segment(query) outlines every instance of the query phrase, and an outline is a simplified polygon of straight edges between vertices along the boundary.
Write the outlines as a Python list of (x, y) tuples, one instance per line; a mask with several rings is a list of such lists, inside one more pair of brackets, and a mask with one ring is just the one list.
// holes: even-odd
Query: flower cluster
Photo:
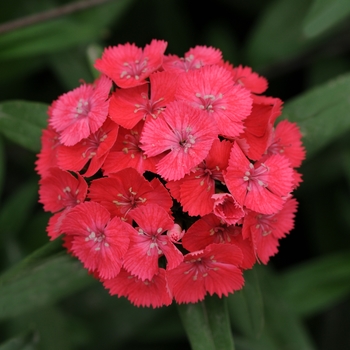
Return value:
[(297, 170), (305, 156), (298, 125), (285, 120), (275, 123), (282, 110), (282, 100), (264, 95), (268, 82), (248, 67), (234, 66), (223, 60), (221, 51), (212, 47), (198, 46), (192, 48), (181, 58), (175, 55), (165, 55), (167, 42), (154, 40), (143, 49), (131, 44), (108, 47), (94, 67), (102, 73), (93, 84), (86, 83), (54, 100), (48, 111), (48, 126), (42, 136), (42, 148), (35, 167), (41, 177), (39, 195), (45, 210), (53, 213), (46, 229), (51, 240), (62, 235), (68, 252), (79, 259), (92, 275), (101, 281), (110, 294), (127, 297), (134, 305), (158, 307), (169, 304), (174, 300), (178, 303), (192, 303), (202, 300), (206, 294), (224, 296), (242, 288), (244, 283), (243, 270), (252, 268), (257, 261), (266, 264), (278, 250), (279, 241), (293, 228), (297, 203), (291, 193), (302, 181)]

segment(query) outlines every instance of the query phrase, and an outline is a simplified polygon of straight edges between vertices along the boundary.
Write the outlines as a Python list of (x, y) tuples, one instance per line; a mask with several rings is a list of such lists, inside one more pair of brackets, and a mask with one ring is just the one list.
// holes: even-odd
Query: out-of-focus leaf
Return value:
[(0, 275), (0, 319), (3, 319), (16, 316), (42, 306), (54, 303), (58, 300), (71, 294), (87, 286), (92, 283), (93, 279), (81, 265), (79, 261), (73, 259), (67, 255), (58, 254), (45, 260), (18, 273), (14, 279), (7, 278), (3, 283)]
[(301, 19), (305, 16), (311, 2), (310, 0), (277, 0), (265, 8), (252, 33), (248, 42), (246, 51), (248, 63), (253, 66), (255, 70), (259, 71), (280, 61), (287, 61), (312, 47), (312, 42), (303, 35)]
[(284, 108), (282, 117), (287, 119), (293, 122), (297, 122), (301, 129), (304, 144), (307, 150), (307, 157), (310, 157), (327, 145), (345, 133), (350, 130), (350, 119), (349, 115), (350, 105), (350, 74), (346, 74), (316, 88), (314, 88), (287, 102)]
[(280, 286), (279, 289), (281, 295), (291, 306), (298, 315), (305, 316), (309, 316), (316, 312), (320, 312), (331, 305), (337, 302), (350, 293), (350, 252), (339, 253), (329, 256), (320, 258), (314, 261), (304, 263), (299, 266), (291, 268), (290, 270), (279, 275), (278, 281)]
[(93, 81), (93, 77), (90, 71), (89, 65), (87, 59), (86, 60), (85, 48), (79, 47), (77, 48), (72, 48), (63, 52), (52, 54), (50, 58), (53, 69), (56, 74), (58, 79), (67, 90), (73, 89), (80, 85), (83, 80), (87, 83), (91, 83)]
[(42, 131), (42, 129), (46, 128), (47, 120), (47, 110), (48, 106), (46, 104), (24, 101), (14, 100), (16, 101), (8, 101), (0, 103), (0, 132), (9, 139), (27, 149), (35, 152), (39, 152), (41, 147), (40, 142)]
[(178, 305), (178, 308), (182, 322), (188, 336), (191, 346), (193, 350), (229, 350), (234, 348), (227, 309), (226, 298), (219, 298), (215, 295), (208, 297), (203, 301), (193, 304), (186, 304)]
[(0, 345), (0, 350), (35, 350), (36, 348), (35, 343), (33, 339), (33, 336), (28, 334), (22, 334), (8, 340)]
[(101, 57), (103, 52), (103, 48), (99, 45), (95, 44), (91, 44), (87, 47), (86, 54), (88, 63), (90, 70), (90, 72), (94, 79), (98, 78), (99, 77), (101, 73), (95, 68), (94, 69), (94, 64), (96, 60), (96, 59)]
[(350, 15), (350, 2), (347, 0), (314, 0), (311, 7), (304, 20), (304, 32), (307, 37), (314, 37), (322, 33), (331, 28), (338, 23)]
[(264, 311), (263, 302), (256, 270), (246, 270), (244, 274), (245, 280), (245, 284), (243, 289), (234, 293), (235, 294), (229, 296), (228, 301), (228, 305), (232, 323), (235, 329), (237, 329), (248, 338), (259, 338), (264, 326)]
[(0, 197), (1, 199), (1, 194), (2, 192), (5, 175), (5, 155), (3, 141), (1, 135), (0, 138)]
[(263, 337), (266, 337), (272, 341), (275, 346), (271, 349), (300, 350), (314, 350), (315, 348), (309, 335), (301, 319), (295, 313), (291, 304), (280, 295), (278, 287), (278, 281), (276, 276), (266, 265), (259, 269), (258, 274), (262, 290), (265, 309), (265, 324), (263, 332)]
[(21, 29), (1, 35), (0, 40), (0, 60), (8, 60), (14, 58), (33, 56), (46, 53), (51, 53), (66, 49), (75, 45), (82, 44), (97, 40), (105, 35), (104, 28), (113, 21), (116, 21), (134, 0), (119, 0), (109, 2), (105, 4), (77, 13), (57, 19), (37, 24)]
[(38, 186), (36, 182), (30, 181), (15, 190), (11, 196), (2, 206), (0, 212), (0, 216), (1, 238), (10, 235), (15, 237), (20, 229), (22, 228), (31, 213), (31, 208), (36, 204), (37, 200)]

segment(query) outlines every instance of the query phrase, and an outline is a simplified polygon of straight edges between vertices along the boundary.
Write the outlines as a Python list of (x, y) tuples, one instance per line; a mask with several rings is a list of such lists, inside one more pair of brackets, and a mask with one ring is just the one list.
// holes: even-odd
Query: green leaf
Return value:
[(192, 304), (186, 304), (178, 305), (178, 308), (182, 322), (188, 336), (192, 349), (193, 350), (234, 350), (234, 346), (231, 331), (227, 309), (226, 298), (219, 298), (215, 295), (210, 297), (206, 297), (205, 301)]
[(278, 349), (293, 350), (314, 350), (315, 348), (307, 329), (300, 318), (295, 313), (292, 305), (288, 303), (288, 300), (284, 299), (279, 290), (278, 277), (266, 266), (255, 266), (254, 269), (258, 268), (258, 274), (262, 290), (264, 303), (266, 312), (265, 315), (265, 325), (262, 337), (264, 339), (268, 339), (273, 345), (266, 348), (280, 350)]
[(313, 41), (308, 40), (303, 34), (302, 29), (302, 25), (300, 19), (304, 17), (310, 5), (310, 0), (278, 0), (265, 7), (265, 10), (260, 17), (252, 32), (246, 47), (246, 51), (248, 62), (255, 70), (259, 71), (282, 61), (287, 61), (304, 52), (312, 47)]
[(312, 5), (304, 20), (304, 32), (307, 37), (314, 37), (322, 33), (331, 28), (347, 17), (350, 13), (350, 4), (349, 0), (314, 0)]
[(5, 154), (3, 140), (1, 136), (0, 137), (0, 199), (2, 193), (5, 176), (6, 172), (5, 165)]
[(350, 102), (350, 74), (346, 74), (316, 88), (314, 88), (291, 100), (286, 103), (284, 108), (282, 117), (299, 124), (303, 137), (303, 141), (307, 151), (307, 157), (309, 158), (346, 132), (350, 130), (350, 120), (349, 116)]
[(244, 335), (249, 338), (259, 338), (262, 332), (264, 325), (264, 311), (262, 297), (258, 278), (256, 269), (244, 271), (245, 284), (242, 290), (236, 292), (228, 297), (228, 305), (232, 323), (235, 329), (239, 330)]
[(0, 350), (35, 350), (36, 348), (34, 344), (33, 335), (31, 334), (22, 334), (8, 340), (4, 343), (0, 344)]
[(67, 49), (78, 44), (86, 44), (90, 42), (95, 41), (103, 37), (105, 33), (105, 27), (122, 15), (127, 8), (134, 0), (120, 0), (110, 2), (87, 10), (60, 18), (44, 22), (3, 34), (0, 37), (0, 60), (9, 60), (15, 58), (34, 56), (41, 54), (53, 53), (58, 51)]
[(35, 206), (37, 202), (38, 190), (38, 186), (37, 182), (31, 181), (15, 189), (9, 199), (5, 202), (1, 208), (0, 215), (1, 238), (7, 237), (9, 236), (16, 237), (21, 228), (25, 225), (26, 221), (31, 214), (31, 209)]
[(325, 257), (309, 262), (304, 263), (299, 266), (291, 268), (290, 270), (279, 275), (278, 281), (279, 283), (279, 290), (284, 299), (288, 302), (296, 313), (304, 317), (313, 315), (314, 313), (322, 311), (331, 305), (334, 304), (350, 293), (350, 252), (339, 253)]
[(7, 276), (3, 281), (0, 275), (0, 319), (4, 319), (17, 316), (23, 313), (45, 305), (51, 304), (87, 286), (92, 283), (93, 279), (81, 265), (79, 261), (73, 259), (67, 255), (58, 254), (45, 260), (40, 263), (25, 269), (16, 274), (16, 278), (12, 279)]
[(67, 90), (71, 90), (75, 88), (81, 84), (81, 81), (84, 81), (88, 83), (92, 83), (93, 79), (88, 62), (87, 61), (85, 51), (85, 47), (77, 47), (64, 51), (53, 54), (50, 58), (51, 64), (56, 75), (58, 79)]
[(48, 106), (45, 104), (26, 101), (14, 100), (16, 101), (8, 101), (0, 103), (0, 132), (9, 139), (27, 149), (35, 152), (39, 152), (41, 147), (41, 139), (42, 129), (46, 128), (47, 122), (47, 110)]

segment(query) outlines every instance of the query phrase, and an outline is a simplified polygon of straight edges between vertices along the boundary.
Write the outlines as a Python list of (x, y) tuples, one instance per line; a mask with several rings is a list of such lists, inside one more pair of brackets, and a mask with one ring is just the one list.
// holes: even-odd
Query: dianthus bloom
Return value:
[(48, 110), (48, 128), (43, 131), (41, 152), (37, 156), (36, 169), (40, 176), (40, 200), (45, 210), (53, 213), (47, 228), (50, 240), (62, 235), (68, 252), (79, 259), (87, 270), (109, 290), (110, 294), (125, 297), (134, 305), (155, 308), (176, 303), (195, 303), (210, 295), (226, 296), (244, 287), (243, 272), (259, 262), (266, 264), (278, 251), (279, 241), (293, 229), (297, 203), (291, 192), (303, 181), (297, 169), (305, 157), (299, 126), (286, 120), (275, 122), (282, 112), (282, 101), (277, 98), (264, 96), (269, 82), (249, 67), (233, 66), (223, 60), (221, 51), (211, 47), (197, 46), (188, 50), (183, 58), (165, 53), (167, 43), (161, 40), (154, 40), (143, 49), (129, 43), (107, 48), (94, 65), (102, 74), (93, 84), (85, 83), (55, 100)]

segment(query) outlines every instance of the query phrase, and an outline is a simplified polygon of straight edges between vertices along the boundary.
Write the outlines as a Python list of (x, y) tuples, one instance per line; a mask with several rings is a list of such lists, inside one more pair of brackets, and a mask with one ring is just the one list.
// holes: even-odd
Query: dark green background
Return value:
[[(246, 274), (246, 287), (229, 299), (229, 309), (237, 350), (278, 350), (329, 349), (346, 350), (350, 348), (350, 193), (350, 24), (349, 20), (350, 2), (346, 0), (301, 0), (247, 1), (219, 0), (210, 2), (178, 0), (114, 0), (91, 9), (9, 32), (0, 34), (0, 266), (0, 350), (33, 349), (53, 350), (126, 349), (190, 349), (175, 306), (155, 310), (132, 307), (126, 300), (110, 297), (100, 284), (87, 275), (78, 262), (68, 257), (60, 248), (60, 242), (48, 245), (45, 227), (49, 216), (37, 202), (37, 176), (34, 171), (35, 152), (39, 150), (40, 130), (45, 124), (47, 106), (61, 94), (79, 85), (81, 79), (91, 83), (94, 73), (89, 62), (105, 46), (133, 42), (142, 47), (154, 38), (168, 40), (167, 53), (182, 55), (196, 45), (211, 45), (221, 49), (225, 59), (235, 64), (248, 65), (269, 80), (268, 95), (279, 97), (285, 101), (284, 117), (300, 123), (308, 155), (301, 169), (304, 181), (295, 194), (300, 204), (294, 231), (281, 242), (280, 251), (268, 266), (258, 266)], [(0, 2), (0, 23), (10, 21), (69, 3), (62, 0), (19, 0), (15, 2), (5, 1)], [(12, 100), (19, 100), (36, 103), (16, 102)]]

